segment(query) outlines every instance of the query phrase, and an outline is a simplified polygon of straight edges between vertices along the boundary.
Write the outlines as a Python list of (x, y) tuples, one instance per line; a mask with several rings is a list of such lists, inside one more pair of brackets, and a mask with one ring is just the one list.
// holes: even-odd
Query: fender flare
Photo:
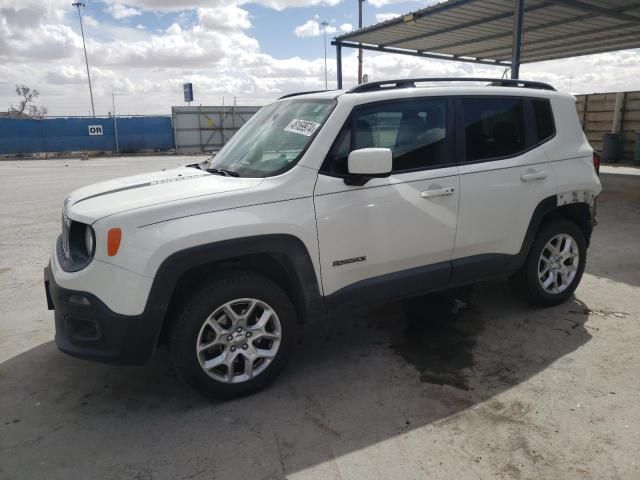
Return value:
[(286, 234), (268, 234), (220, 241), (196, 246), (175, 252), (164, 260), (155, 274), (145, 310), (154, 310), (160, 319), (159, 328), (164, 322), (181, 277), (194, 268), (217, 262), (258, 254), (266, 254), (272, 256), (285, 270), (293, 290), (294, 298), (292, 300), (298, 309), (301, 318), (305, 319), (312, 316), (321, 309), (322, 299), (314, 266), (307, 248), (299, 238)]
[[(516, 256), (518, 263), (517, 268), (523, 265), (535, 240), (536, 234), (545, 219), (553, 212), (562, 209), (571, 209), (569, 215), (584, 231), (586, 241), (588, 247), (593, 227), (591, 220), (591, 215), (589, 203), (581, 202), (572, 203), (561, 205), (558, 204), (558, 195), (553, 195), (542, 200), (537, 206), (533, 213), (522, 244), (520, 251)], [(581, 223), (579, 220), (580, 216), (584, 216)], [(566, 212), (562, 217), (568, 216)]]
[(553, 195), (544, 199), (538, 204), (533, 213), (524, 237), (521, 248), (517, 256), (518, 260), (523, 264), (534, 241), (535, 241), (535, 237), (546, 215), (557, 208), (557, 196)]

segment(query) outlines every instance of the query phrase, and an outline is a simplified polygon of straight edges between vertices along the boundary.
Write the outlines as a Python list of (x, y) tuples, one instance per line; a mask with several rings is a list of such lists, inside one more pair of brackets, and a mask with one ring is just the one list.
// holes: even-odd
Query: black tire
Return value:
[[(542, 227), (538, 233), (529, 253), (526, 263), (521, 270), (514, 277), (514, 281), (530, 303), (541, 306), (554, 306), (566, 301), (574, 292), (580, 282), (585, 269), (587, 249), (583, 231), (574, 223), (566, 220), (556, 220)], [(560, 234), (569, 235), (575, 240), (579, 254), (577, 271), (570, 284), (562, 291), (558, 293), (551, 293), (544, 289), (539, 278), (539, 267), (540, 257), (548, 242)]]
[[(291, 354), (295, 343), (297, 320), (296, 312), (289, 298), (281, 288), (267, 278), (255, 274), (236, 271), (229, 271), (210, 279), (206, 285), (186, 299), (179, 309), (169, 336), (169, 346), (172, 362), (180, 377), (207, 397), (218, 399), (228, 399), (251, 394), (267, 386), (280, 374)], [(200, 339), (200, 333), (207, 318), (222, 305), (233, 300), (246, 298), (255, 299), (265, 303), (275, 312), (280, 324), (280, 342), (275, 356), (261, 372), (254, 377), (238, 383), (225, 383), (212, 377), (201, 367), (196, 347)], [(232, 347), (219, 347), (225, 352)], [(241, 353), (239, 344), (236, 353)], [(242, 362), (247, 361), (243, 356)]]

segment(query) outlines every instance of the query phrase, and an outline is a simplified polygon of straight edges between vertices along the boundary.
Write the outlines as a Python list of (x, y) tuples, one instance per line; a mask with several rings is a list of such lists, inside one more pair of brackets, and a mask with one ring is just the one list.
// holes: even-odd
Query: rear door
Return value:
[[(388, 298), (429, 289), (430, 283), (447, 284), (450, 272), (450, 261), (454, 245), (458, 206), (458, 170), (455, 164), (453, 134), (452, 99), (426, 97), (369, 104), (355, 108), (339, 134), (319, 174), (314, 196), (316, 212), (324, 294), (358, 292)], [(390, 148), (393, 153), (393, 171), (389, 177), (373, 179), (361, 186), (346, 184), (348, 154), (353, 150), (368, 147)]]
[(520, 250), (534, 210), (541, 201), (556, 192), (553, 169), (541, 145), (556, 134), (549, 100), (510, 96), (506, 97), (479, 96), (456, 98), (459, 137), (463, 139), (458, 145), (461, 197), (457, 233), (453, 258), (453, 282), (473, 280), (509, 269)]

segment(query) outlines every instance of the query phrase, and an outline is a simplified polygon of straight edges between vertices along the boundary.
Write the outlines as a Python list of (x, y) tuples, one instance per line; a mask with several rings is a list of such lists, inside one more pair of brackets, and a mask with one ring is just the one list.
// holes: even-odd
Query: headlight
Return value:
[(85, 249), (88, 257), (92, 257), (94, 253), (95, 247), (95, 237), (94, 232), (91, 226), (87, 225), (85, 229), (84, 237)]
[[(58, 257), (61, 266), (65, 271), (70, 272), (78, 271), (86, 267), (92, 260), (95, 253), (96, 244), (95, 233), (91, 226), (77, 221), (69, 220), (63, 223), (63, 233), (59, 238)], [(67, 242), (67, 248), (65, 248), (65, 242)]]

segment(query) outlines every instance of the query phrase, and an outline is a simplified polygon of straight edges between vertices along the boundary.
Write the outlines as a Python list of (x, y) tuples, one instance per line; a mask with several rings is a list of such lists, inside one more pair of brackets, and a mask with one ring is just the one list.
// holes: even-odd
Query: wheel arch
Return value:
[(574, 223), (582, 230), (588, 247), (593, 229), (591, 206), (587, 203), (573, 203), (562, 205), (558, 205), (558, 199), (557, 194), (543, 199), (538, 205), (534, 211), (524, 238), (522, 246), (518, 256), (519, 263), (524, 264), (538, 232), (547, 225), (555, 220), (564, 219)]
[(216, 273), (232, 270), (240, 270), (261, 274), (280, 286), (287, 294), (293, 303), (300, 322), (310, 321), (321, 315), (323, 310), (323, 303), (313, 263), (307, 249), (301, 240), (291, 235), (281, 234), (248, 237), (211, 243), (190, 248), (174, 253), (163, 262), (156, 273), (147, 304), (159, 306), (161, 321), (159, 336), (160, 343), (164, 340), (175, 311), (180, 302), (199, 282)]

